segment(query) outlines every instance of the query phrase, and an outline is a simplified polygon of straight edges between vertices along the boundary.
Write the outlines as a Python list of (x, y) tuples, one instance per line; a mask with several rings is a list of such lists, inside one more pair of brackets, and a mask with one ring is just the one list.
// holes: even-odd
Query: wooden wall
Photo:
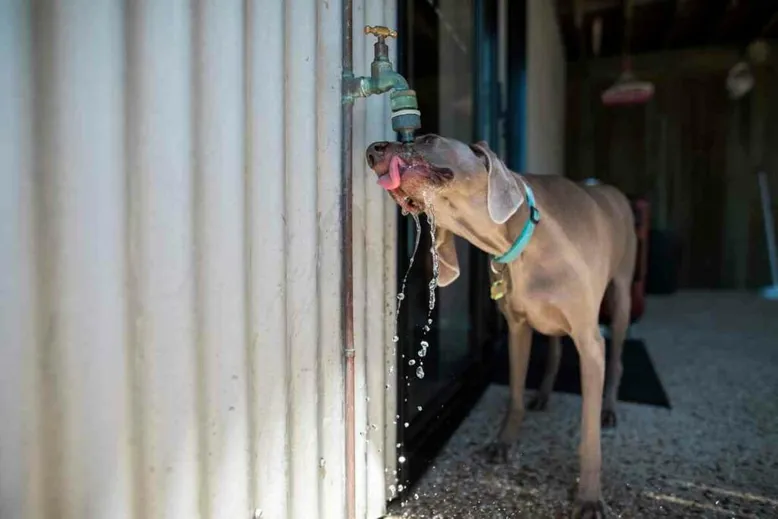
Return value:
[(769, 93), (778, 91), (778, 69), (775, 58), (777, 47), (773, 46), (772, 58), (755, 72), (757, 80), (754, 90), (739, 101), (730, 100), (724, 84), (728, 70), (740, 57), (735, 51), (724, 49), (680, 51), (638, 56), (632, 62), (639, 77), (653, 81), (656, 88), (655, 98), (649, 104), (630, 107), (604, 107), (600, 101), (600, 93), (615, 80), (619, 70), (617, 60), (596, 60), (583, 64), (571, 64), (568, 73), (566, 174), (573, 179), (594, 177), (617, 186), (630, 194), (647, 196), (652, 204), (652, 224), (659, 229), (670, 229), (678, 235), (681, 247), (680, 288), (711, 289), (749, 289), (770, 283), (763, 222), (756, 173), (764, 168), (769, 174), (774, 210), (778, 213), (778, 97)]

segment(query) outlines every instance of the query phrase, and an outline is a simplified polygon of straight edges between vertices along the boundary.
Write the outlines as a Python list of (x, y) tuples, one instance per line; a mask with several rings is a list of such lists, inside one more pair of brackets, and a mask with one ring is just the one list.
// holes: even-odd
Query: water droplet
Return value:
[(370, 402), (370, 397), (368, 396), (365, 398), (367, 402)]
[(394, 372), (394, 366), (390, 366), (388, 370), (389, 374), (393, 374)]
[(416, 364), (416, 361), (413, 359), (410, 359), (408, 363), (411, 367), (412, 366)]
[(319, 465), (322, 468), (324, 468), (326, 463), (324, 458), (320, 458)]
[(407, 460), (406, 459), (404, 456), (400, 456), (398, 459), (398, 462), (402, 464), (403, 463)]
[(401, 292), (402, 293), (397, 294), (397, 299), (400, 301), (404, 300), (405, 294)]
[(416, 374), (417, 378), (422, 379), (424, 378), (425, 374), (422, 366), (418, 366), (416, 370)]
[(391, 494), (395, 494), (396, 493), (396, 489), (394, 485), (390, 485), (389, 488), (389, 490)]
[(417, 500), (419, 499), (419, 497), (418, 493), (415, 493), (414, 495), (414, 499)]
[(420, 411), (422, 411), (423, 407), (422, 409), (422, 406), (417, 406), (417, 410)]
[(398, 448), (400, 448), (402, 444), (401, 443), (397, 443), (396, 446)]
[(394, 335), (392, 338), (392, 342), (396, 343), (399, 342), (399, 337), (398, 335)]
[(400, 493), (404, 488), (404, 486), (402, 485), (398, 485), (397, 489)]
[(404, 425), (405, 428), (408, 428), (409, 427), (409, 423), (407, 422), (405, 422)]
[(423, 327), (423, 331), (426, 333), (430, 331), (430, 327), (426, 325)]
[(428, 321), (427, 321), (430, 326), (433, 323), (433, 319), (429, 318)]
[(420, 343), (421, 347), (425, 349), (429, 347), (429, 343), (426, 341), (422, 340)]

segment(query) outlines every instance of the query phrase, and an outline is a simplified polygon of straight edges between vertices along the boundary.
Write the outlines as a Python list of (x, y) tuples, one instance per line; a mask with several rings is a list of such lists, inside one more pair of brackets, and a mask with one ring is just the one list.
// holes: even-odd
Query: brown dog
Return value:
[[(510, 171), (483, 141), (472, 145), (434, 135), (424, 135), (411, 144), (375, 142), (366, 151), (367, 164), (378, 174), (380, 183), (403, 209), (414, 214), (426, 211), (434, 215), (437, 225), (436, 245), (440, 258), (439, 286), (444, 287), (458, 278), (459, 268), (452, 233), (460, 236), (487, 253), (499, 257), (514, 249), (521, 236), (525, 240), (530, 220), (538, 222), (518, 257), (505, 263), (492, 263), (493, 291), (505, 293), (497, 302), (509, 325), (510, 384), (511, 400), (497, 440), (486, 448), (491, 455), (503, 457), (517, 438), (524, 413), (523, 393), (531, 341), (531, 329), (554, 338), (542, 387), (530, 407), (543, 408), (552, 389), (560, 357), (559, 336), (570, 335), (579, 353), (582, 385), (582, 429), (580, 449), (580, 478), (574, 517), (596, 517), (604, 515), (600, 481), (601, 459), (600, 436), (601, 419), (606, 426), (615, 424), (615, 404), (621, 373), (621, 350), (629, 322), (631, 288), (637, 244), (629, 200), (617, 189), (606, 185), (584, 186), (559, 176), (519, 175)], [(612, 348), (605, 389), (605, 342), (598, 327), (598, 314), (607, 289), (612, 303)]]

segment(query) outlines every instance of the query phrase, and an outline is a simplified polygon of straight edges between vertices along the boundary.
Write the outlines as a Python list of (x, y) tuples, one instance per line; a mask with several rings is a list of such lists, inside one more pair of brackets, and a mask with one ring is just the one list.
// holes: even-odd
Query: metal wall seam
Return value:
[(131, 514), (128, 409), (126, 398), (127, 382), (126, 350), (127, 346), (125, 262), (124, 127), (115, 123), (123, 114), (123, 30), (121, 2), (111, 1), (91, 6), (89, 17), (83, 16), (84, 2), (71, 2), (52, 8), (47, 4), (34, 14), (48, 26), (36, 34), (39, 55), (36, 99), (37, 133), (34, 138), (38, 196), (40, 252), (38, 329), (47, 331), (41, 339), (38, 361), (41, 389), (40, 414), (46, 472), (42, 473), (46, 493), (51, 497), (46, 512), (66, 519), (95, 517), (118, 518)]
[(290, 374), (289, 383), (290, 448), (288, 452), (291, 462), (291, 517), (315, 517), (318, 512), (319, 464), (318, 437), (321, 432), (318, 414), (318, 356), (319, 326), (317, 267), (318, 220), (316, 144), (316, 88), (315, 78), (316, 54), (316, 3), (309, 0), (287, 0), (285, 4), (286, 89), (287, 95), (285, 102), (286, 117), (285, 168), (286, 191), (287, 247), (287, 343)]
[(0, 416), (4, 417), (0, 453), (0, 474), (6, 475), (0, 479), (0, 517), (27, 517), (36, 519), (43, 518), (39, 447), (39, 427), (36, 414), (39, 400), (36, 366), (37, 330), (34, 320), (36, 304), (36, 256), (32, 146), (33, 118), (32, 52), (30, 7), (27, 2), (17, 0), (0, 3), (0, 114), (0, 177), (0, 317), (0, 343), (2, 350), (0, 365)]
[(177, 1), (131, 3), (127, 5), (127, 93), (125, 100), (127, 139), (126, 151), (129, 255), (129, 301), (131, 386), (127, 389), (132, 403), (133, 471), (135, 517), (151, 518), (198, 516), (198, 435), (196, 357), (195, 352), (194, 285), (192, 141), (191, 50), (192, 31), (190, 12)]
[(342, 13), (338, 2), (317, 2), (317, 57), (316, 61), (317, 119), (318, 223), (319, 227), (318, 264), (320, 328), (319, 343), (319, 402), (320, 500), (318, 517), (322, 519), (342, 519), (346, 514), (345, 471), (344, 358), (341, 322), (343, 310), (338, 302), (342, 300), (341, 237), (341, 102), (342, 98), (341, 85), (342, 69), (339, 65), (342, 54)]
[[(367, 483), (367, 451), (365, 442), (367, 431), (367, 353), (369, 346), (366, 341), (367, 293), (371, 288), (367, 276), (366, 237), (366, 202), (365, 197), (366, 179), (362, 167), (366, 142), (367, 120), (366, 121), (367, 107), (366, 99), (359, 99), (353, 105), (353, 141), (352, 145), (353, 179), (353, 237), (354, 307), (355, 377), (355, 418), (356, 456), (355, 469), (356, 491), (356, 517), (361, 518), (367, 517), (368, 488)], [(358, 76), (369, 74), (369, 62), (365, 58), (367, 50), (366, 39), (362, 31), (365, 19), (365, 0), (353, 0), (353, 60), (354, 74)]]
[[(205, 491), (201, 496), (201, 513), (207, 517), (238, 517), (248, 511), (248, 485), (244, 482), (249, 472), (246, 454), (248, 450), (245, 285), (245, 229), (244, 197), (245, 151), (243, 29), (243, 9), (239, 2), (224, 3), (218, 0), (202, 0), (195, 4), (195, 144), (195, 237), (197, 253), (197, 298), (200, 452)], [(241, 484), (234, 483), (240, 477)]]
[(252, 454), (256, 477), (253, 490), (254, 506), (265, 518), (289, 518), (291, 477), (288, 411), (291, 398), (288, 382), (290, 375), (287, 340), (286, 189), (286, 102), (295, 102), (286, 86), (285, 37), (286, 31), (284, 2), (276, 0), (247, 2), (248, 145), (248, 183), (249, 209), (247, 226), (249, 234), (249, 326), (250, 354), (252, 417)]
[[(365, 178), (365, 253), (367, 285), (365, 325), (366, 329), (364, 353), (366, 357), (366, 387), (368, 396), (366, 432), (364, 446), (367, 452), (366, 464), (367, 518), (382, 517), (385, 505), (384, 466), (383, 462), (384, 434), (384, 402), (388, 392), (385, 387), (384, 342), (384, 253), (383, 249), (384, 233), (384, 214), (383, 201), (387, 194), (375, 183), (374, 175), (367, 166), (364, 151), (368, 144), (385, 139), (385, 108), (388, 96), (372, 96), (365, 99), (365, 139), (363, 145), (355, 150), (354, 173)], [(363, 26), (358, 28), (362, 32), (364, 25), (385, 25), (383, 2), (372, 1), (365, 4)], [(369, 70), (369, 65), (374, 59), (373, 37), (367, 37), (363, 32), (365, 72)]]
[[(388, 196), (383, 196), (384, 224), (383, 228), (384, 246), (384, 306), (383, 310), (384, 324), (383, 360), (385, 384), (389, 386), (384, 395), (384, 445), (383, 452), (384, 474), (384, 499), (393, 498), (388, 487), (397, 484), (396, 472), (397, 466), (397, 421), (396, 416), (399, 408), (397, 400), (396, 375), (396, 344), (392, 339), (395, 333), (394, 327), (397, 299), (397, 256), (398, 210), (396, 203)], [(393, 29), (402, 30), (397, 12), (397, 0), (383, 0), (385, 24)], [(391, 112), (389, 103), (384, 103), (383, 128), (384, 138), (391, 141), (396, 140), (396, 135), (391, 125)], [(399, 68), (396, 40), (389, 48), (389, 58)]]

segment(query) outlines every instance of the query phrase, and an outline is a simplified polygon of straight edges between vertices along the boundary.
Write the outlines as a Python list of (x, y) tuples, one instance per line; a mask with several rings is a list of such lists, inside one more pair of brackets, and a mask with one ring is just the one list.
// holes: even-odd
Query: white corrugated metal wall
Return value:
[[(64, 2), (0, 1), (0, 417), (0, 517), (12, 519), (213, 518), (342, 518), (345, 513), (342, 343), (340, 333), (340, 143), (341, 2), (306, 0), (69, 0)], [(384, 510), (386, 478), (394, 470), (394, 388), (386, 392), (395, 285), (395, 207), (365, 172), (364, 146), (390, 134), (386, 98), (357, 100), (355, 112), (355, 298), (358, 371), (358, 505), (359, 517), (378, 517)], [(394, 1), (355, 2), (355, 64), (358, 75), (367, 73), (373, 45), (361, 33), (363, 23), (394, 25)]]

